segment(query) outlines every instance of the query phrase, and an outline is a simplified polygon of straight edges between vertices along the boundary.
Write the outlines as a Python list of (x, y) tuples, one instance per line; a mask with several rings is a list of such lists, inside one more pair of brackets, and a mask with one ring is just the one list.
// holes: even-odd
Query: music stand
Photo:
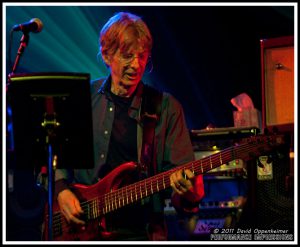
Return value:
[(48, 165), (49, 234), (49, 239), (52, 240), (52, 179), (54, 174), (52, 173), (55, 168), (86, 169), (93, 168), (94, 164), (93, 141), (93, 133), (90, 86), (90, 75), (81, 73), (35, 73), (31, 74), (14, 74), (9, 78), (8, 91), (8, 100), (11, 106), (12, 114), (13, 132), (14, 148), (16, 156), (16, 167), (22, 169), (40, 167), (46, 164)]

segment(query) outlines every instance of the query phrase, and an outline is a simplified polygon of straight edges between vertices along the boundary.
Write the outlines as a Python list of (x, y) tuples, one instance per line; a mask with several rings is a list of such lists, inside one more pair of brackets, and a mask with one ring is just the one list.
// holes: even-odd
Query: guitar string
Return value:
[[(98, 206), (98, 210), (93, 213), (99, 216), (101, 207), (103, 210), (103, 205), (107, 204), (108, 201), (111, 205), (116, 204), (117, 195), (124, 192), (123, 188), (118, 189), (107, 194), (105, 203), (101, 199), (99, 204), (99, 198), (103, 198), (104, 194), (99, 197), (96, 197), (96, 200), (92, 199), (83, 203), (82, 202), (83, 210), (90, 206), (91, 203)], [(233, 152), (236, 152), (235, 156), (238, 156), (238, 152), (249, 150), (254, 149), (250, 147), (243, 147), (243, 145), (248, 146), (252, 145), (258, 148), (256, 144), (241, 144), (241, 145), (234, 147), (229, 148), (223, 151), (222, 157), (225, 161), (228, 157), (232, 157)], [(215, 163), (217, 158), (219, 159), (219, 152), (209, 157), (202, 159), (202, 167), (207, 168), (211, 167), (211, 163)], [(136, 190), (137, 185), (142, 186), (143, 181), (140, 181), (130, 186), (127, 186), (127, 192), (130, 191), (132, 192), (132, 189)], [(169, 179), (162, 182), (157, 183), (159, 190), (155, 191), (154, 193), (160, 190), (164, 184), (164, 187), (169, 187)], [(185, 169), (191, 165), (197, 165), (201, 164), (201, 160), (195, 161), (188, 164), (179, 168), (181, 169)], [(163, 173), (163, 175), (157, 176), (156, 183), (160, 177), (161, 178), (167, 175), (171, 174), (171, 170)], [(210, 163), (203, 164), (203, 160), (210, 159)], [(54, 217), (57, 219), (59, 218), (59, 223), (61, 220), (61, 216), (56, 214)], [(137, 196), (137, 201), (143, 198), (143, 193), (141, 196)], [(195, 169), (200, 171), (200, 167), (194, 167)], [(115, 209), (119, 208), (117, 204)], [(176, 170), (176, 167), (172, 169), (172, 170)], [(145, 187), (150, 190), (151, 184), (149, 188)], [(113, 211), (112, 209), (108, 212)], [(128, 199), (128, 194), (127, 197)]]
[[(121, 187), (121, 189), (117, 190), (107, 194), (106, 199), (108, 202), (112, 203), (116, 203), (116, 195), (119, 195), (121, 191), (122, 195), (125, 193), (126, 195), (126, 191), (124, 192)], [(138, 190), (144, 186), (144, 184), (140, 184), (145, 182), (141, 181), (136, 183), (131, 187), (135, 186), (134, 191), (135, 189), (134, 193), (136, 194), (136, 190)], [(212, 159), (219, 158), (219, 155), (216, 155), (216, 157), (212, 157), (210, 162), (214, 162), (216, 161)], [(165, 174), (158, 176), (155, 177), (160, 178), (160, 176), (164, 177), (167, 173), (163, 173)], [(223, 158), (226, 158), (226, 154), (223, 154)], [(197, 165), (197, 161), (196, 161), (192, 163)], [(228, 151), (232, 151), (232, 147), (231, 149), (230, 147)], [(126, 188), (130, 188), (130, 189), (132, 193), (132, 188), (128, 187)], [(233, 151), (238, 151), (237, 149)], [(177, 169), (179, 168), (175, 168), (174, 170)], [(147, 186), (146, 189), (149, 189)], [(181, 170), (182, 168), (182, 167), (180, 168)], [(246, 143), (245, 145), (247, 145)], [(169, 171), (168, 173), (170, 173)], [(165, 182), (164, 180), (163, 182)], [(241, 148), (241, 145), (240, 146)], [(151, 185), (150, 186), (151, 188)]]
[[(155, 186), (156, 188), (157, 186), (161, 188), (162, 186), (166, 187), (169, 186), (169, 180), (164, 180), (165, 176), (170, 174), (172, 172), (171, 170), (166, 173), (161, 174), (158, 176), (156, 176), (157, 180), (152, 180), (149, 186), (148, 184), (148, 187), (146, 182), (146, 187), (147, 191), (150, 190), (152, 181), (156, 181)], [(107, 201), (112, 204), (112, 205), (117, 204), (116, 199), (117, 198), (119, 198), (118, 201), (122, 200), (124, 198), (122, 197), (120, 198), (116, 195), (124, 194), (124, 189), (123, 191), (121, 187), (120, 189), (112, 192), (110, 194), (108, 197)], [(210, 166), (210, 163), (214, 163), (215, 163), (216, 159), (219, 161), (220, 156), (218, 155), (215, 157), (210, 158), (210, 162), (209, 164), (204, 165), (202, 162), (202, 167), (206, 168)], [(134, 185), (134, 189), (135, 190), (136, 190), (137, 187), (138, 192), (142, 190), (139, 188), (144, 188), (145, 182), (141, 181)], [(232, 155), (230, 154), (223, 154), (223, 159), (229, 158), (226, 156), (228, 155)], [(140, 197), (140, 195), (138, 195), (138, 199), (145, 197), (142, 192)], [(193, 165), (198, 165), (199, 162), (195, 161), (194, 163), (193, 161)], [(189, 168), (190, 164), (183, 169)], [(107, 203), (103, 202), (100, 206)], [(158, 190), (157, 188), (155, 192), (159, 191)], [(126, 187), (129, 188), (128, 190), (130, 190), (130, 188), (131, 187)], [(119, 206), (115, 206), (116, 209)], [(184, 167), (179, 168), (181, 169)], [(131, 186), (132, 189), (133, 187), (133, 186)], [(134, 191), (135, 194), (137, 193)], [(136, 197), (135, 200), (133, 201), (136, 201)], [(231, 152), (231, 150), (228, 151)], [(179, 169), (178, 168), (174, 168), (177, 169)], [(160, 179), (163, 178), (163, 180)]]
[[(124, 192), (126, 194), (122, 188), (118, 190), (120, 191), (113, 191), (112, 193), (108, 193), (112, 195), (110, 196), (106, 196), (110, 199), (109, 200), (108, 202), (112, 204), (116, 204), (116, 199), (118, 194), (122, 193), (123, 196)], [(141, 188), (145, 183), (141, 184), (141, 182), (137, 183), (136, 184), (134, 187), (135, 190), (137, 186)], [(169, 186), (169, 181), (167, 180), (165, 181), (163, 181), (164, 188)], [(94, 204), (95, 204), (95, 200), (93, 199), (91, 200), (86, 202), (85, 204), (91, 204), (88, 202), (92, 202)], [(215, 163), (215, 158), (219, 158), (217, 157), (212, 157), (211, 160), (211, 162)], [(193, 165), (197, 165), (198, 162), (199, 164), (199, 161), (195, 161), (194, 163), (193, 161)], [(159, 188), (162, 186), (160, 181), (160, 183), (158, 183), (156, 184), (160, 187)], [(223, 154), (223, 159), (226, 159), (226, 154)], [(138, 199), (142, 198), (143, 196), (143, 194), (142, 193), (140, 198), (140, 196), (138, 196)], [(132, 193), (132, 191), (133, 186), (131, 186), (132, 188), (128, 188), (129, 191), (130, 189)], [(114, 207), (118, 208), (118, 204)], [(234, 150), (235, 152), (240, 151), (238, 150)], [(168, 174), (165, 174), (161, 177), (163, 177)], [(232, 150), (227, 150), (228, 153), (228, 151), (230, 152)], [(160, 175), (156, 178), (159, 179)], [(101, 205), (103, 204), (99, 204), (101, 209)], [(211, 164), (208, 164), (207, 167)], [(107, 200), (106, 198), (106, 202), (107, 204)], [(149, 188), (148, 188), (149, 190), (151, 189)], [(203, 167), (203, 162), (202, 165)], [(136, 194), (136, 191), (134, 191), (135, 192)], [(127, 197), (128, 199), (128, 194)], [(120, 201), (119, 204), (120, 206)], [(124, 207), (124, 202), (123, 205)], [(83, 207), (85, 206), (84, 204)], [(88, 206), (90, 205), (85, 205)], [(169, 171), (168, 173), (170, 173)]]
[[(122, 193), (123, 196), (124, 192), (126, 194), (122, 188), (117, 191), (113, 191), (111, 194), (111, 196), (106, 196), (109, 198), (108, 202), (112, 204), (111, 205), (116, 204), (117, 204), (116, 199), (118, 194)], [(141, 188), (145, 183), (147, 186), (147, 183), (143, 182), (138, 182), (134, 187), (135, 191), (134, 192), (136, 195), (136, 188), (137, 186)], [(163, 185), (164, 187), (168, 187), (169, 185), (169, 181), (167, 180), (165, 181), (163, 181)], [(90, 200), (91, 201), (86, 202), (86, 206), (91, 206), (89, 205), (90, 203), (88, 202), (92, 202), (95, 205), (97, 205), (97, 201), (96, 204), (94, 199)], [(211, 162), (215, 162), (215, 158), (217, 157), (212, 157), (210, 161)], [(141, 196), (137, 196), (139, 200), (140, 199), (143, 198), (143, 193), (141, 193)], [(162, 182), (156, 184), (160, 187), (157, 190), (162, 186), (161, 184)], [(196, 162), (193, 162), (194, 165), (198, 165), (196, 164), (200, 162), (194, 161)], [(226, 159), (226, 154), (223, 154), (223, 158)], [(132, 188), (128, 188), (128, 190), (132, 192)], [(100, 209), (103, 204), (102, 202), (102, 204), (98, 204), (100, 207)], [(115, 205), (115, 208), (121, 207), (117, 205)], [(168, 175), (166, 174), (162, 175), (163, 179), (165, 175)], [(104, 201), (104, 204), (107, 204), (107, 198), (105, 203)], [(120, 197), (119, 199), (119, 205), (120, 205)], [(237, 152), (239, 150), (233, 150)], [(124, 201), (122, 205), (123, 207), (124, 205)], [(203, 164), (202, 162), (202, 166), (203, 168)], [(126, 197), (128, 198), (128, 194)], [(208, 165), (205, 166), (209, 166), (209, 163)], [(159, 175), (158, 178), (156, 179), (159, 179)], [(149, 190), (151, 189), (149, 188), (148, 188)], [(123, 197), (121, 198), (122, 200), (123, 198)], [(84, 204), (83, 207), (85, 206)], [(97, 212), (96, 215), (97, 217)], [(229, 149), (228, 151), (230, 151)], [(156, 182), (158, 182), (157, 180)], [(131, 187), (133, 187), (132, 185)], [(132, 200), (131, 202), (133, 202)], [(141, 184), (142, 183), (144, 184)], [(146, 188), (147, 190), (147, 187)], [(136, 199), (137, 201), (137, 198)], [(112, 207), (113, 209), (113, 206)]]
[[(69, 230), (69, 226), (65, 224), (66, 225), (63, 225), (61, 229), (62, 231), (66, 229), (67, 227)], [(222, 156), (225, 157), (225, 155)], [(101, 204), (100, 203), (100, 205), (101, 205)], [(99, 212), (98, 211), (98, 213), (99, 213)]]

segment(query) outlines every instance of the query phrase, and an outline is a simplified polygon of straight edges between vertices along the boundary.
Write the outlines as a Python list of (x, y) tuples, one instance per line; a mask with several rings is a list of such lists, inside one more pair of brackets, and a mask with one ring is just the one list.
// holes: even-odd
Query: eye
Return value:
[(140, 54), (139, 57), (141, 60), (145, 60), (147, 57), (148, 56), (144, 53), (142, 54)]
[(125, 59), (129, 59), (133, 58), (133, 54), (122, 54), (122, 57)]

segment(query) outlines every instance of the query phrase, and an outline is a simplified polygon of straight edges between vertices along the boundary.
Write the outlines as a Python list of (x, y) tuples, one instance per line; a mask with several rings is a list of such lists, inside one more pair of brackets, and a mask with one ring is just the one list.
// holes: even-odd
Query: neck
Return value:
[(111, 85), (111, 92), (116, 95), (123, 97), (131, 97), (135, 90), (137, 86), (138, 85), (130, 86), (122, 85), (121, 83), (117, 84), (117, 85), (113, 83)]

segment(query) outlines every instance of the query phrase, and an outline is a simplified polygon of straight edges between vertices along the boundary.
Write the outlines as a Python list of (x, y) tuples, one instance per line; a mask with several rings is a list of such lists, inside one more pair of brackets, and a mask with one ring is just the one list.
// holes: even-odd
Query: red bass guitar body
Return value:
[[(47, 241), (51, 240), (58, 241), (106, 240), (111, 238), (112, 233), (105, 230), (105, 210), (99, 212), (99, 207), (103, 202), (98, 201), (100, 200), (102, 195), (108, 194), (119, 187), (126, 177), (130, 180), (130, 174), (137, 169), (136, 163), (130, 162), (121, 165), (115, 169), (104, 178), (95, 184), (88, 186), (80, 184), (76, 184), (72, 185), (71, 189), (81, 202), (81, 206), (84, 211), (84, 219), (87, 223), (84, 227), (73, 224), (69, 224), (61, 213), (57, 200), (53, 200), (53, 209), (52, 232), (49, 236), (49, 219), (48, 206), (45, 210), (45, 216), (43, 226), (43, 239)], [(110, 211), (114, 211), (112, 207)]]

